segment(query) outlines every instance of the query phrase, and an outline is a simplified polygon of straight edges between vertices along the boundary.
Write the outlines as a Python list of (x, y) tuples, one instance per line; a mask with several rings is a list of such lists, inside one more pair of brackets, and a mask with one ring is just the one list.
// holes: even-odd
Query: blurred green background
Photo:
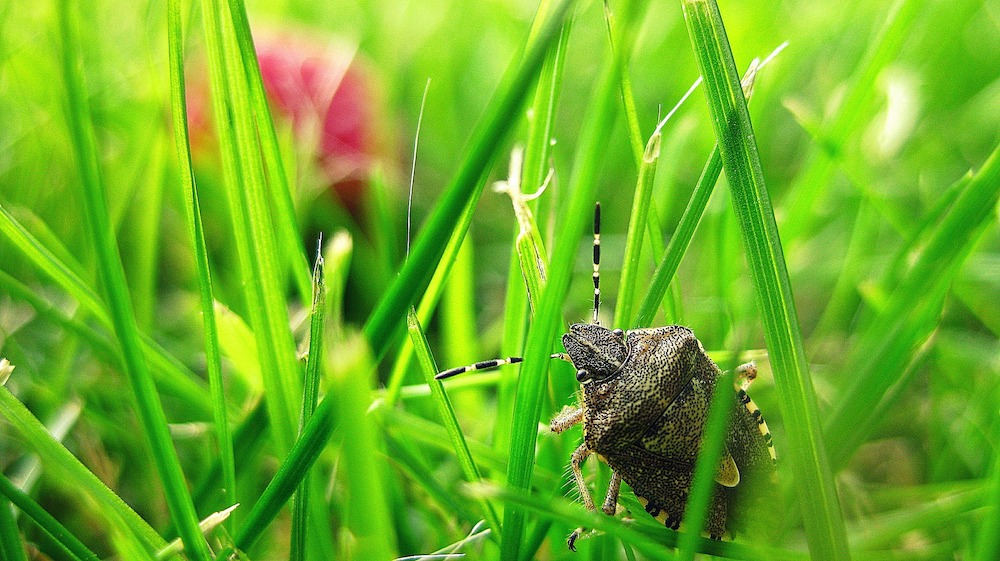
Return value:
[[(1000, 255), (995, 196), (949, 255), (925, 256), (965, 185), (951, 186), (987, 161), (1000, 140), (1000, 2), (903, 0), (894, 2), (725, 2), (720, 6), (739, 70), (787, 41), (787, 47), (759, 73), (750, 110), (763, 170), (776, 216), (825, 430), (849, 431), (828, 444), (850, 542), (860, 559), (993, 559), (979, 532), (997, 519), (1000, 370)], [(328, 319), (328, 370), (348, 369), (371, 394), (375, 447), (368, 451), (384, 488), (385, 549), (367, 549), (355, 526), (368, 498), (340, 473), (342, 443), (355, 429), (334, 420), (334, 438), (313, 470), (327, 526), (312, 534), (307, 557), (428, 554), (461, 539), (484, 514), (462, 493), (461, 475), (418, 366), (396, 366), (404, 338), (396, 330), (374, 378), (352, 359), (360, 328), (397, 276), (407, 250), (407, 208), (411, 202), (413, 239), (454, 173), (508, 65), (519, 56), (537, 6), (530, 2), (250, 2), (247, 6), (297, 216), (299, 240), (311, 263), (317, 235), (348, 231), (353, 241), (349, 269), (328, 274), (336, 312)], [(72, 5), (96, 138), (99, 164), (138, 326), (207, 387), (197, 279), (171, 126), (166, 4), (94, 0)], [(172, 525), (121, 369), (72, 325), (102, 329), (96, 319), (13, 244), (7, 229), (0, 244), (0, 353), (18, 367), (6, 387), (46, 424), (78, 402), (83, 408), (59, 440), (164, 536)], [(0, 204), (32, 237), (103, 296), (90, 233), (84, 220), (75, 142), (67, 127), (59, 3), (0, 1)], [(654, 322), (687, 324), (725, 368), (725, 351), (749, 350), (763, 370), (751, 393), (767, 417), (782, 457), (782, 406), (773, 388), (758, 310), (725, 180), (720, 180), (672, 286), (665, 313)], [(233, 312), (219, 312), (230, 423), (241, 424), (265, 391), (251, 345), (249, 309), (234, 244), (212, 114), (201, 5), (183, 4), (191, 144), (217, 301)], [(424, 325), (440, 369), (501, 355), (516, 220), (508, 197), (486, 187), (434, 319)], [(559, 234), (580, 131), (610, 46), (602, 3), (579, 2), (572, 16), (552, 135), (551, 180), (536, 217), (549, 254)], [(627, 65), (643, 142), (699, 75), (679, 2), (641, 3)], [(0, 468), (101, 557), (129, 555), (122, 538), (101, 526), (100, 507), (80, 498), (73, 485), (31, 459), (24, 435), (0, 423)], [(698, 89), (666, 126), (652, 195), (665, 243), (676, 226), (715, 140), (704, 93)], [(598, 195), (603, 211), (602, 290), (606, 325), (613, 314), (637, 170), (624, 119), (619, 115), (600, 163)], [(501, 484), (512, 395), (496, 377), (461, 382), (449, 395), (486, 479)], [(217, 456), (209, 407), (160, 389), (187, 480), (197, 483)], [(236, 466), (242, 519), (286, 453), (264, 433)], [(539, 436), (540, 508), (569, 495), (564, 468), (581, 435)], [(583, 231), (581, 237), (563, 323), (590, 320), (590, 248)], [(561, 541), (575, 525), (541, 516), (521, 554), (543, 559), (571, 558)], [(287, 509), (246, 555), (254, 560), (287, 558)], [(308, 302), (290, 279), (282, 279), (300, 354), (308, 338)], [(778, 552), (805, 551), (795, 513), (786, 516), (775, 551), (729, 553), (740, 558), (779, 558)], [(572, 400), (571, 368), (555, 364), (541, 421)], [(527, 135), (523, 110), (486, 172), (488, 183), (506, 178), (510, 150)], [(581, 542), (582, 556), (619, 559), (633, 552), (612, 534)], [(68, 558), (32, 524), (17, 516), (22, 538), (46, 556)], [(379, 410), (393, 368), (405, 373), (400, 404)], [(497, 545), (483, 536), (461, 549), (474, 558), (495, 558)], [(641, 295), (659, 257), (644, 247), (639, 284)], [(922, 285), (907, 275), (924, 255), (936, 277)], [(224, 507), (218, 493), (197, 504), (199, 518)], [(895, 317), (884, 317), (900, 290), (910, 303)], [(410, 162), (426, 85), (415, 169)], [(780, 467), (783, 493), (793, 496), (792, 476)], [(210, 544), (229, 544), (229, 527), (213, 533)], [(859, 404), (843, 400), (867, 389), (872, 401)], [(333, 395), (337, 377), (328, 373), (321, 387)], [(513, 384), (517, 366), (501, 378)]]

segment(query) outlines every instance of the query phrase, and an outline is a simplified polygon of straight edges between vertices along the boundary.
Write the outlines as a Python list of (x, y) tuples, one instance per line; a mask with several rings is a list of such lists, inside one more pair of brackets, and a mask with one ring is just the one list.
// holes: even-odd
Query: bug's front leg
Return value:
[(583, 421), (583, 408), (574, 408), (566, 405), (550, 422), (550, 428), (552, 432), (560, 433)]

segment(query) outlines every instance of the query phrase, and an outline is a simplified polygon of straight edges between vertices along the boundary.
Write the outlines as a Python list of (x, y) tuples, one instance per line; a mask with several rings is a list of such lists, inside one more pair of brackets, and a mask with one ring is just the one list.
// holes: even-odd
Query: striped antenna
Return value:
[(593, 272), (594, 294), (594, 301), (593, 324), (599, 324), (600, 290), (600, 275), (599, 271), (600, 265), (600, 204), (598, 201), (595, 205), (594, 219), (593, 240)]
[[(490, 370), (508, 364), (514, 364), (523, 362), (523, 357), (507, 357), (509, 358), (496, 359), (481, 361), (471, 365), (454, 368), (440, 372), (435, 377), (438, 381), (468, 372), (482, 370)], [(572, 362), (568, 354), (564, 353), (557, 353), (550, 355), (550, 359), (557, 359)]]

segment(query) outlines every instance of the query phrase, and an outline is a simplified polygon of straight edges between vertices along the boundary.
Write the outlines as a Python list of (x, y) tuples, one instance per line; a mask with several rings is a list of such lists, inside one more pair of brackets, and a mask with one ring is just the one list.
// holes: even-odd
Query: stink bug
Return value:
[[(593, 254), (594, 306), (593, 323), (574, 323), (562, 338), (566, 354), (551, 355), (572, 362), (581, 386), (580, 407), (566, 407), (550, 423), (551, 431), (560, 433), (582, 422), (584, 441), (571, 455), (571, 471), (585, 506), (591, 511), (596, 508), (580, 467), (595, 452), (614, 472), (601, 510), (610, 515), (616, 512), (621, 481), (628, 483), (647, 512), (669, 528), (678, 530), (683, 516), (702, 439), (708, 407), (721, 372), (690, 329), (676, 325), (626, 331), (599, 326), (600, 204), (595, 207)], [(737, 368), (738, 380), (733, 389), (732, 409), (705, 528), (712, 538), (721, 539), (731, 527), (727, 515), (734, 505), (738, 489), (746, 489), (748, 480), (774, 478), (775, 455), (769, 431), (760, 412), (744, 389), (756, 375), (756, 367), (751, 362)], [(439, 378), (523, 361), (519, 356), (482, 362), (441, 372)], [(569, 548), (573, 550), (583, 528), (575, 530), (566, 541)]]

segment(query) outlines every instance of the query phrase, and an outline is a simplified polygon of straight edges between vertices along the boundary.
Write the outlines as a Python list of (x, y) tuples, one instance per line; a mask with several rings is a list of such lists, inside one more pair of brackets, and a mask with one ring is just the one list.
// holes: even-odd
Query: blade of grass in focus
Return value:
[(109, 218), (105, 190), (99, 170), (99, 160), (79, 55), (77, 33), (77, 12), (71, 4), (64, 1), (60, 7), (60, 28), (63, 51), (63, 67), (68, 105), (67, 118), (76, 152), (75, 157), (83, 189), (86, 224), (96, 251), (98, 269), (106, 292), (114, 330), (122, 349), (126, 375), (131, 387), (143, 432), (152, 454), (172, 517), (183, 539), (186, 550), (193, 558), (203, 561), (210, 559), (208, 546), (198, 527), (198, 521), (179, 460), (170, 435), (165, 414), (147, 363), (124, 276), (124, 270)]
[[(312, 286), (313, 293), (311, 311), (310, 334), (299, 426), (299, 433), (314, 412), (318, 400), (321, 372), (324, 368), (324, 352), (325, 307), (326, 292), (323, 254), (318, 252), (312, 275)], [(292, 524), (289, 557), (291, 561), (304, 561), (306, 557), (308, 533), (309, 476), (307, 471), (305, 478), (299, 485), (293, 500), (292, 511)]]
[[(417, 358), (431, 392), (439, 414), (446, 428), (464, 477), (468, 481), (474, 483), (481, 481), (482, 477), (469, 449), (448, 396), (444, 391), (441, 381), (434, 379), (439, 370), (434, 360), (415, 312), (412, 307), (407, 316), (408, 332), (416, 353)], [(479, 505), (483, 516), (489, 526), (499, 537), (501, 528), (498, 515), (489, 501), (481, 500)]]
[(207, 246), (205, 241), (199, 197), (192, 168), (184, 70), (184, 46), (180, 0), (169, 0), (168, 5), (168, 30), (171, 88), (171, 106), (181, 188), (194, 251), (204, 332), (204, 344), (205, 358), (211, 396), (214, 428), (222, 474), (223, 495), (227, 507), (236, 504), (236, 482), (232, 440), (227, 412), (226, 395), (223, 379), (214, 305), (215, 300)]
[(798, 320), (773, 211), (765, 185), (753, 129), (718, 5), (712, 0), (689, 0), (682, 3), (686, 22), (697, 62), (705, 82), (708, 103), (743, 240), (745, 252), (763, 321), (764, 333), (787, 428), (788, 448), (799, 496), (810, 553), (818, 560), (850, 560), (842, 514), (820, 427), (816, 397), (806, 362)]
[(224, 192), (232, 224), (232, 233), (243, 281), (243, 304), (256, 340), (265, 386), (272, 433), (281, 455), (289, 449), (294, 435), (300, 379), (293, 338), (290, 330), (284, 289), (280, 280), (286, 278), (277, 262), (278, 251), (274, 235), (275, 227), (264, 177), (264, 168), (254, 120), (264, 118), (252, 112), (250, 88), (245, 70), (249, 62), (244, 60), (238, 46), (239, 37), (245, 30), (234, 29), (228, 6), (220, 0), (203, 0), (202, 5), (214, 120), (222, 157)]
[(299, 239), (299, 232), (293, 199), (292, 187), (289, 183), (265, 89), (248, 19), (244, 0), (228, 0), (229, 10), (246, 76), (250, 100), (255, 121), (261, 153), (268, 180), (268, 194), (271, 206), (275, 211), (273, 216), (277, 245), (282, 249), (279, 253), (286, 261), (281, 265), (290, 272), (292, 282), (304, 303), (311, 295), (309, 269), (303, 246)]

